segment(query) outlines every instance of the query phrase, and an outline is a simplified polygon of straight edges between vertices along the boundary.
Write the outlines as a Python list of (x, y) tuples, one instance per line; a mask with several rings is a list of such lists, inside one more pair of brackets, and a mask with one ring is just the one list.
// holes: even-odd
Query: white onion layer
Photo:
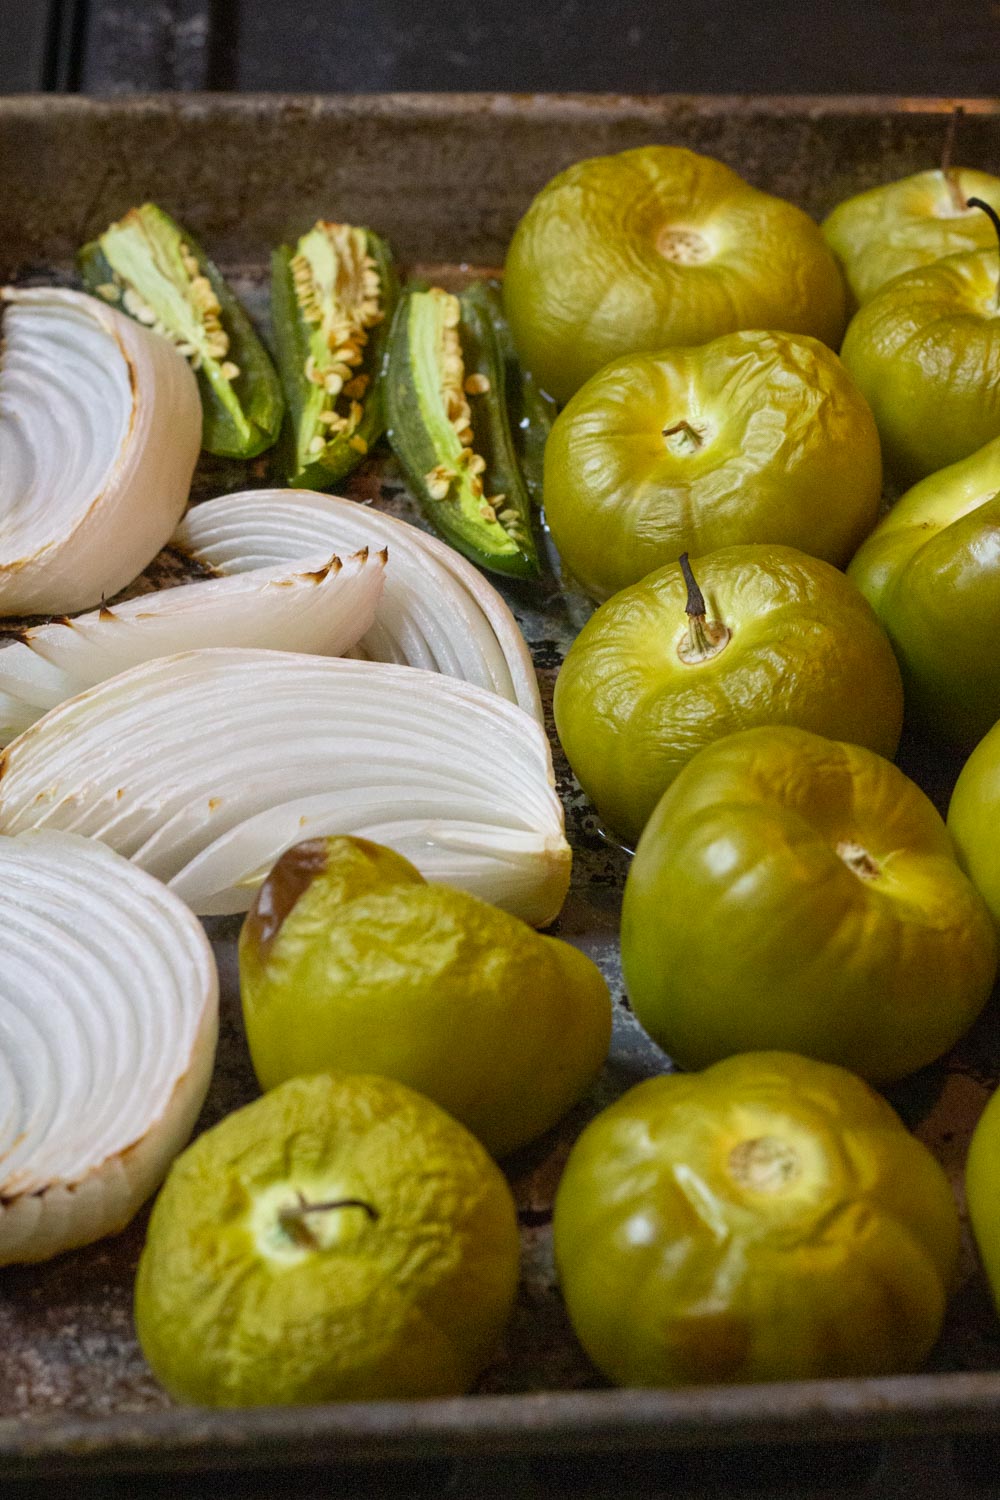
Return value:
[(359, 658), (414, 666), (452, 676), (501, 694), (541, 720), (540, 700), (531, 656), (515, 619), (501, 596), (473, 565), (447, 545), (406, 522), (342, 498), (298, 490), (258, 490), (227, 495), (192, 508), (175, 535), (174, 545), (224, 574), (240, 573), (324, 552), (388, 545), (392, 561), (375, 623), (351, 653)]
[(371, 627), (382, 591), (386, 554), (364, 550), (343, 561), (328, 557), (313, 568), (293, 573), (285, 566), (168, 589), (69, 620), (61, 620), (26, 631), (22, 639), (0, 649), (0, 744), (5, 744), (57, 704), (114, 675), (153, 658), (207, 646), (257, 647), (329, 655), (342, 655)]
[(436, 673), (386, 664), (264, 651), (216, 649), (159, 659), (113, 678), (54, 709), (6, 748), (0, 763), (0, 833), (55, 827), (96, 837), (158, 877), (202, 915), (245, 911), (264, 877), (285, 849), (307, 837), (348, 832), (387, 844), (409, 857), (427, 878), (462, 886), (540, 926), (555, 918), (565, 897), (571, 860), (545, 732), (535, 719), (497, 694)]
[(183, 356), (167, 341), (96, 299), (68, 289), (2, 289), (0, 300), (6, 303), (0, 376), (0, 615), (70, 612), (94, 606), (132, 582), (167, 541), (184, 510), (201, 439), (201, 407), (195, 376)]
[(218, 983), (214, 960), (204, 932), (185, 906), (162, 885), (100, 843), (59, 832), (33, 832), (0, 840), (0, 1259), (0, 1265), (45, 1258), (121, 1230), (161, 1180), (189, 1136), (206, 1093), (213, 1065), (218, 1019)]

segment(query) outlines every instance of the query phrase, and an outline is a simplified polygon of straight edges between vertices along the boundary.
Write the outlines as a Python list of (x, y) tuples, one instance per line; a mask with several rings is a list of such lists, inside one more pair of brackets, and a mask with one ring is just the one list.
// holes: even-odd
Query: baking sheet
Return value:
[[(95, 104), (80, 100), (0, 101), (0, 266), (27, 279), (68, 275), (71, 249), (133, 203), (151, 196), (179, 215), (211, 248), (258, 320), (266, 327), (266, 254), (271, 244), (323, 214), (367, 222), (391, 235), (403, 260), (452, 284), (500, 263), (506, 238), (532, 194), (557, 168), (578, 157), (658, 139), (688, 144), (725, 158), (759, 185), (792, 197), (817, 214), (857, 188), (932, 164), (943, 133), (943, 107), (911, 101), (657, 100), (466, 98), (308, 100), (199, 98)], [(519, 1204), (524, 1250), (521, 1292), (503, 1346), (472, 1397), (455, 1401), (267, 1413), (206, 1414), (172, 1407), (141, 1359), (131, 1326), (131, 1290), (146, 1214), (122, 1235), (42, 1266), (0, 1271), (0, 1455), (11, 1472), (38, 1473), (47, 1466), (252, 1461), (316, 1453), (318, 1444), (356, 1455), (615, 1446), (626, 1433), (643, 1446), (917, 1430), (1000, 1427), (1000, 1332), (968, 1235), (945, 1331), (926, 1376), (675, 1393), (608, 1391), (574, 1340), (553, 1281), (551, 1199), (565, 1156), (583, 1122), (627, 1088), (670, 1064), (635, 1023), (622, 992), (616, 933), (627, 855), (606, 840), (552, 740), (574, 858), (572, 891), (554, 931), (586, 950), (605, 970), (615, 998), (615, 1032), (607, 1066), (593, 1092), (556, 1131), (506, 1164)], [(891, 1091), (890, 1098), (959, 1183), (969, 1133), (1000, 1072), (996, 998), (954, 1054)], [(234, 952), (237, 918), (208, 923), (222, 971), (222, 1028), (216, 1074), (199, 1129), (257, 1095), (240, 1023)], [(539, 586), (501, 584), (532, 648), (547, 713), (559, 664), (587, 609), (548, 578)], [(344, 492), (421, 524), (392, 459), (379, 457), (355, 472)], [(995, 171), (1000, 154), (1000, 115), (990, 101), (970, 101), (958, 158)], [(195, 499), (273, 481), (267, 455), (247, 465), (204, 458), (196, 478)], [(899, 762), (945, 808), (959, 762), (908, 741)]]

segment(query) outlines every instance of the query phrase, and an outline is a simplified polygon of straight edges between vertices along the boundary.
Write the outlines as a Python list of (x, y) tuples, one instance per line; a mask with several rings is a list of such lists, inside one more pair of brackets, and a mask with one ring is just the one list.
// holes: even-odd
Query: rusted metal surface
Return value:
[[(259, 261), (273, 245), (320, 214), (379, 224), (405, 258), (501, 264), (511, 229), (534, 192), (556, 171), (582, 156), (658, 141), (687, 145), (723, 159), (759, 185), (820, 214), (852, 191), (937, 162), (950, 100), (716, 97), (623, 98), (603, 96), (416, 95), (316, 97), (199, 94), (156, 96), (101, 102), (69, 97), (0, 100), (0, 260), (10, 265), (40, 256), (69, 258), (79, 243), (137, 201), (150, 196), (192, 223), (223, 259)], [(968, 99), (958, 149), (961, 158), (988, 171), (1000, 167), (1000, 138), (994, 101)]]
[[(556, 930), (592, 954), (609, 978), (617, 1006), (609, 1064), (589, 1097), (558, 1130), (507, 1164), (521, 1213), (524, 1253), (521, 1294), (503, 1345), (474, 1395), (454, 1401), (221, 1414), (175, 1409), (148, 1372), (135, 1340), (129, 1308), (146, 1215), (118, 1237), (42, 1266), (0, 1271), (0, 1463), (9, 1477), (58, 1469), (235, 1466), (336, 1459), (361, 1462), (463, 1455), (651, 1449), (1000, 1430), (1000, 1331), (968, 1234), (946, 1329), (927, 1374), (907, 1378), (675, 1392), (607, 1390), (573, 1338), (554, 1280), (550, 1225), (553, 1193), (570, 1144), (584, 1121), (630, 1085), (670, 1064), (636, 1024), (623, 997), (616, 934), (627, 854), (605, 840), (552, 739), (575, 859), (572, 889)], [(368, 222), (389, 234), (409, 264), (432, 258), (454, 281), (500, 261), (511, 227), (537, 187), (560, 165), (589, 153), (661, 138), (721, 155), (762, 186), (784, 193), (817, 212), (855, 188), (924, 166), (940, 147), (943, 105), (913, 111), (905, 101), (424, 99), (318, 100), (197, 98), (96, 105), (73, 100), (0, 102), (0, 261), (5, 274), (67, 274), (72, 248), (133, 202), (156, 197), (188, 223), (217, 255), (266, 333), (266, 252), (281, 235), (301, 229), (318, 213)], [(958, 1192), (969, 1132), (1000, 1072), (996, 1002), (949, 1058), (894, 1089), (889, 1097), (949, 1170)], [(201, 1129), (257, 1095), (240, 1022), (234, 951), (236, 919), (210, 922), (222, 975), (222, 1027), (217, 1069)], [(503, 585), (534, 653), (547, 708), (560, 661), (587, 610), (549, 579), (540, 586)], [(357, 499), (415, 521), (417, 513), (390, 459), (367, 461), (345, 487)], [(195, 499), (273, 481), (267, 455), (248, 464), (205, 459), (196, 477)], [(960, 158), (987, 169), (1000, 167), (1000, 107), (973, 100)], [(899, 759), (944, 809), (959, 764), (909, 742)], [(157, 578), (173, 581), (176, 564), (165, 559)]]

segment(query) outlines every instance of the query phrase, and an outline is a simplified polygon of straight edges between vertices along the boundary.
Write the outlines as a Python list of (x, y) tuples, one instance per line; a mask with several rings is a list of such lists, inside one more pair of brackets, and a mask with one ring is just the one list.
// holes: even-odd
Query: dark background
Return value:
[(218, 89), (338, 92), (408, 90), (843, 93), (973, 96), (1000, 93), (1000, 3), (990, 0), (750, 0), (0, 0), (0, 92), (46, 89), (109, 93), (137, 90)]

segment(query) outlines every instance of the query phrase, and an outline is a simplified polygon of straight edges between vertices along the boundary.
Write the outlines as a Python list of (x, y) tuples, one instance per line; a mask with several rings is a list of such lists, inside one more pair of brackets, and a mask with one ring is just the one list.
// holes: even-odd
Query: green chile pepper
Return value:
[(279, 435), (285, 405), (276, 371), (249, 318), (215, 266), (187, 230), (150, 202), (132, 210), (77, 253), (79, 266), (86, 288), (174, 342), (196, 370), (203, 407), (203, 447), (214, 455), (249, 459), (270, 447)]
[(452, 545), (477, 564), (498, 573), (521, 578), (538, 577), (539, 567), (530, 523), (531, 503), (518, 464), (505, 401), (505, 371), (486, 287), (474, 283), (458, 297), (437, 287), (409, 286), (400, 300), (390, 334), (386, 370), (386, 395), (389, 440), (429, 519)]
[(380, 375), (391, 319), (398, 296), (398, 281), (389, 245), (368, 229), (319, 220), (293, 247), (283, 246), (272, 255), (272, 309), (277, 360), (287, 403), (285, 470), (289, 485), (323, 491), (351, 472), (386, 428)]
[(483, 283), (505, 371), (505, 394), (511, 431), (521, 470), (532, 503), (538, 508), (542, 508), (544, 454), (546, 442), (558, 412), (557, 403), (541, 388), (533, 375), (519, 361), (507, 318), (504, 313), (499, 282)]

